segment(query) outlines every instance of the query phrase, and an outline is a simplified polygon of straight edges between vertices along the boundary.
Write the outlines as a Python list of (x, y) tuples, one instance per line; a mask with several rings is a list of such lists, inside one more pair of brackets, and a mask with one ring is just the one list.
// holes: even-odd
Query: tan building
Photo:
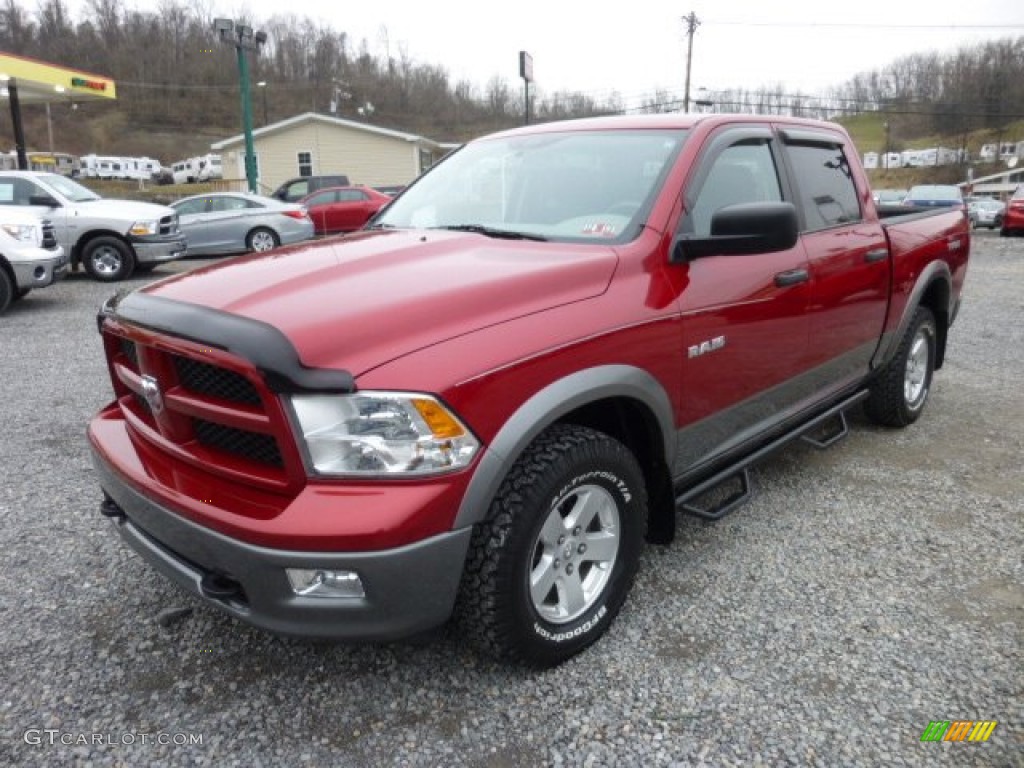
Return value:
[[(407, 184), (438, 160), (455, 145), (439, 143), (424, 137), (339, 118), (312, 113), (305, 113), (252, 131), (260, 192), (266, 195), (286, 180), (300, 176), (343, 174), (354, 184), (373, 186)], [(211, 149), (222, 156), (223, 178), (235, 180), (245, 180), (244, 157), (245, 151), (244, 136), (240, 134), (211, 145)]]

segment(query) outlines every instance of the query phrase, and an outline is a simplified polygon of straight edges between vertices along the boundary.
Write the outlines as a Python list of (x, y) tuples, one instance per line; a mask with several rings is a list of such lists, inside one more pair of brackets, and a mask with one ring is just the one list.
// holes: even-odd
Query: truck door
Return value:
[[(801, 398), (799, 382), (807, 367), (809, 272), (803, 248), (799, 246), (775, 253), (701, 257), (668, 267), (685, 271), (679, 278), (687, 283), (681, 295), (683, 370), (676, 475), (697, 468), (739, 446), (791, 411)], [(768, 126), (732, 127), (712, 137), (687, 185), (678, 231), (698, 235), (710, 235), (711, 216), (722, 207), (743, 203), (783, 201), (777, 142)]]
[(782, 130), (784, 155), (791, 174), (801, 225), (801, 237), (808, 259), (811, 275), (809, 364), (816, 369), (820, 387), (838, 390), (865, 376), (882, 332), (890, 289), (890, 266), (888, 242), (880, 221), (863, 216), (869, 190), (858, 191), (848, 153), (852, 150), (836, 135), (806, 130)]

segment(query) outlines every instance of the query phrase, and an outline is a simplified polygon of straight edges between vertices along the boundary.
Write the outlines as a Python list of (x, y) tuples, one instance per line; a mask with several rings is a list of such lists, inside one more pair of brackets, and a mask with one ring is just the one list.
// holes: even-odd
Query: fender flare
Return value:
[[(895, 332), (884, 335), (872, 363), (872, 369), (879, 369), (888, 363), (894, 356), (901, 340), (907, 332), (913, 317), (925, 294), (937, 280), (943, 282), (949, 295), (949, 301), (953, 303), (952, 275), (948, 265), (943, 261), (933, 261), (924, 268), (912, 288)], [(948, 306), (944, 309), (950, 317), (954, 307)]]
[(653, 414), (661, 431), (664, 452), (668, 466), (672, 466), (675, 450), (674, 417), (670, 399), (659, 381), (643, 369), (627, 365), (605, 365), (576, 372), (544, 387), (521, 405), (499, 430), (482, 455), (461, 502), (452, 529), (464, 528), (483, 520), (502, 481), (523, 450), (547, 427), (569, 412), (595, 401), (615, 397), (624, 397), (643, 403)]

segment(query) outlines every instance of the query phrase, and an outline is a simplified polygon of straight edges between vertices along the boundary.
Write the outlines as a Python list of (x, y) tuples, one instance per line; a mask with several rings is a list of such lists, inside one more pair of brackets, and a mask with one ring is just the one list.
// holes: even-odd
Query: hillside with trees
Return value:
[[(22, 0), (0, 0), (0, 50), (106, 75), (117, 81), (117, 103), (55, 104), (51, 110), (55, 149), (75, 153), (146, 154), (165, 160), (208, 151), (209, 143), (240, 131), (238, 76), (234, 49), (217, 42), (213, 30), (213, 13), (207, 3), (162, 0), (158, 13), (130, 9), (123, 0), (88, 0), (84, 18), (72, 18), (63, 0), (40, 0), (33, 10)], [(452, 79), (442, 64), (416, 61), (400, 46), (381, 55), (372, 53), (366, 40), (354, 40), (344, 31), (294, 14), (244, 20), (267, 33), (268, 41), (251, 63), (252, 82), (266, 81), (265, 88), (252, 87), (255, 126), (308, 111), (331, 113), (449, 142), (520, 124), (524, 110), (519, 80), (494, 77), (484, 84)], [(793, 114), (833, 119), (865, 113), (882, 115), (898, 148), (917, 137), (942, 135), (959, 147), (981, 131), (1000, 141), (1010, 124), (1024, 118), (1024, 38), (989, 41), (948, 55), (918, 54), (863, 73), (821, 95), (791, 94), (782, 86), (729, 89), (705, 95), (718, 111)], [(617, 96), (600, 102), (581, 92), (540, 92), (531, 101), (531, 116), (538, 121), (622, 112), (625, 108)], [(32, 148), (45, 149), (46, 124), (43, 107), (25, 106), (26, 132)], [(681, 100), (655, 90), (638, 111), (674, 111), (681, 108)], [(13, 146), (9, 118), (0, 114), (0, 148)]]

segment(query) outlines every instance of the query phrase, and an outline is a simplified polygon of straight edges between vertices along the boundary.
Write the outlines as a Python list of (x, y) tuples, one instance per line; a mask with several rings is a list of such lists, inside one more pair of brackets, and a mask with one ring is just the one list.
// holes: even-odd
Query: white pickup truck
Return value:
[(13, 303), (28, 294), (32, 289), (49, 286), (65, 275), (68, 269), (68, 255), (55, 239), (53, 224), (23, 210), (8, 208), (0, 208), (0, 315)]
[(169, 207), (135, 201), (104, 199), (76, 182), (58, 174), (26, 171), (0, 171), (0, 206), (24, 206), (26, 210), (53, 222), (57, 241), (69, 255), (72, 263), (81, 263), (90, 276), (99, 281), (110, 282), (126, 279), (135, 271), (147, 271), (160, 263), (180, 258), (186, 254), (186, 238), (180, 231), (177, 213)]

